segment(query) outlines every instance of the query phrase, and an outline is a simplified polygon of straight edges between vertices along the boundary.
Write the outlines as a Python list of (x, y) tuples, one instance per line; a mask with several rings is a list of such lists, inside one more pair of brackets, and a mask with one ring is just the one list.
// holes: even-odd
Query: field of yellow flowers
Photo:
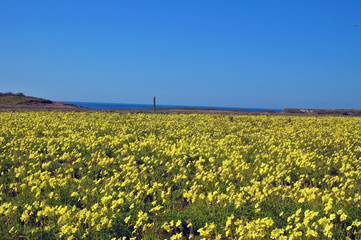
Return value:
[(75, 112), (2, 112), (0, 116), (0, 239), (328, 239), (361, 239), (361, 118), (325, 117), (244, 116), (134, 114)]

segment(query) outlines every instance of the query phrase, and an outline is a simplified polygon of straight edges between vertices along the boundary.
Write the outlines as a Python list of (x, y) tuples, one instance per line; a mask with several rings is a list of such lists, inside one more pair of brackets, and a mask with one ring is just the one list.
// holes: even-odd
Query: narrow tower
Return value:
[(156, 97), (154, 96), (153, 100), (153, 104), (154, 112), (156, 112)]

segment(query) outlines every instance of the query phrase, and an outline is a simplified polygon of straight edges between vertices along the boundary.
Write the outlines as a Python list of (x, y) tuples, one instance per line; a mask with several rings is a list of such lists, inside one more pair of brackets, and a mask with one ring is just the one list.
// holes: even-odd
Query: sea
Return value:
[[(92, 102), (81, 102), (67, 101), (63, 101), (63, 102), (76, 105), (77, 106), (86, 107), (94, 109), (152, 109), (154, 105), (150, 104), (142, 104), (120, 103), (114, 103)], [(156, 105), (157, 108), (187, 108), (208, 109), (219, 109), (234, 110), (253, 111), (257, 111), (270, 110), (276, 112), (280, 112), (283, 110), (281, 109), (257, 108), (247, 108), (229, 107), (225, 107), (203, 106), (197, 106), (175, 105)]]

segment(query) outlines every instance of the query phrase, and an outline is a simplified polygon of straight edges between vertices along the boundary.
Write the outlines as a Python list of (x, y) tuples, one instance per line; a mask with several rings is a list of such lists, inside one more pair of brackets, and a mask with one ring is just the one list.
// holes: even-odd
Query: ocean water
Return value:
[[(86, 107), (94, 109), (152, 109), (154, 105), (150, 104), (140, 104), (118, 103), (110, 103), (88, 102), (81, 102), (65, 101), (63, 102), (68, 103), (83, 107)], [(282, 110), (283, 109), (278, 109), (256, 108), (244, 108), (228, 107), (224, 107), (202, 106), (193, 106), (171, 105), (156, 105), (157, 108), (189, 108), (210, 109), (208, 108), (215, 109), (222, 109), (235, 110), (252, 111), (271, 110), (275, 112), (281, 112)]]

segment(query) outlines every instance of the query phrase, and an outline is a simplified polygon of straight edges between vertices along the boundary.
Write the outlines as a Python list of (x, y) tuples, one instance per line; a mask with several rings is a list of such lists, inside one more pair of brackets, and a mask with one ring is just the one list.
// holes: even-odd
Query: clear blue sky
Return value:
[(297, 0), (292, 1), (270, 0), (224, 1), (95, 1), (91, 0), (83, 1), (66, 0), (58, 1), (33, 1), (1, 0), (0, 5), (0, 92), (22, 92), (28, 95), (46, 98), (53, 100), (130, 103), (151, 103), (155, 94), (159, 104), (271, 108), (297, 107), (306, 108), (361, 108), (361, 1), (319, 0)]

